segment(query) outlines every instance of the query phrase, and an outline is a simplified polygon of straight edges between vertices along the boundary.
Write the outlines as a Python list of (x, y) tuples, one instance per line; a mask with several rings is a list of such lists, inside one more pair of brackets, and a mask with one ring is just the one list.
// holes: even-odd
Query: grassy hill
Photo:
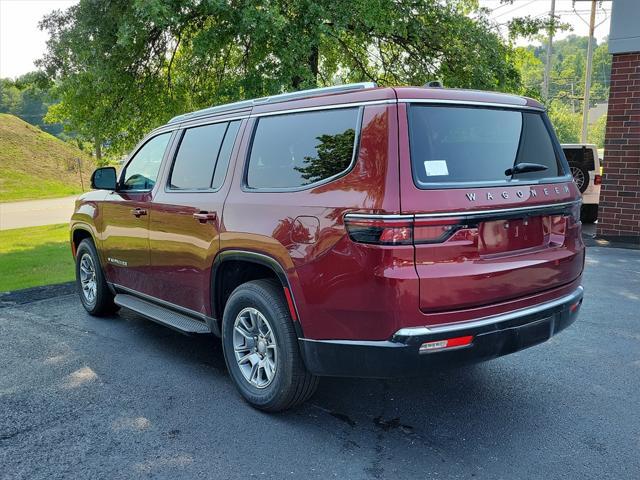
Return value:
[(85, 191), (89, 189), (89, 178), (96, 165), (90, 156), (73, 146), (12, 115), (0, 114), (0, 202), (32, 199), (53, 198), (82, 193), (82, 188), (78, 163), (80, 158)]

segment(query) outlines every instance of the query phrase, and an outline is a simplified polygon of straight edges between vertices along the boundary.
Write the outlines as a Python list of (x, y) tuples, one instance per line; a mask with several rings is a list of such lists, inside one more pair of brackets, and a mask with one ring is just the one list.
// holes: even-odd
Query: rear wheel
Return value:
[(287, 305), (282, 295), (282, 288), (278, 282), (270, 280), (256, 280), (244, 284), (235, 289), (227, 301), (223, 315), (222, 336), (225, 360), (231, 376), (239, 392), (251, 405), (262, 410), (275, 412), (291, 408), (304, 402), (313, 394), (317, 386), (318, 379), (307, 371), (300, 354), (295, 329), (289, 314)]
[(93, 243), (90, 239), (85, 239), (79, 245), (76, 252), (76, 283), (81, 302), (89, 314), (96, 316), (100, 316), (109, 314), (115, 312), (118, 308), (113, 301), (113, 295), (108, 287), (102, 271), (96, 249)]

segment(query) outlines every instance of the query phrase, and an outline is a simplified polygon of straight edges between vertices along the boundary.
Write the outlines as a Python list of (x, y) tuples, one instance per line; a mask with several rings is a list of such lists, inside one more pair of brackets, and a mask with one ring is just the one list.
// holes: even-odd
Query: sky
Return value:
[[(57, 9), (65, 9), (77, 3), (79, 0), (0, 0), (0, 78), (14, 78), (35, 69), (34, 61), (43, 56), (46, 47), (47, 33), (39, 30), (37, 25), (43, 16)], [(513, 17), (526, 15), (543, 16), (548, 14), (551, 0), (515, 0), (513, 4), (501, 4), (499, 0), (480, 0), (481, 6), (491, 9), (491, 18), (499, 24), (504, 24)], [(573, 32), (561, 32), (555, 37), (559, 39), (571, 34), (587, 36), (589, 27), (574, 13), (572, 0), (556, 0), (556, 10), (562, 21), (572, 24)], [(596, 28), (595, 35), (600, 40), (608, 35), (611, 1), (605, 1), (602, 9), (598, 10), (596, 23), (603, 22)], [(588, 22), (590, 2), (580, 1), (576, 2), (576, 10)], [(522, 39), (518, 44), (523, 45), (532, 42)]]
[[(514, 17), (530, 16), (539, 17), (547, 16), (550, 12), (551, 0), (516, 0), (511, 4), (505, 4), (497, 0), (479, 0), (480, 6), (491, 10), (490, 18), (500, 25), (505, 24)], [(569, 35), (588, 36), (588, 24), (590, 15), (591, 1), (579, 0), (575, 2), (575, 12), (572, 0), (556, 0), (555, 10), (561, 21), (571, 25), (572, 31), (557, 32), (553, 39), (561, 39)], [(600, 8), (596, 9), (596, 28), (593, 34), (599, 42), (609, 35), (611, 6), (612, 2), (605, 0)], [(540, 43), (532, 40), (520, 39), (516, 44), (525, 45), (533, 43)], [(506, 34), (506, 28), (502, 26), (502, 31)]]
[(34, 61), (42, 57), (45, 51), (45, 45), (48, 35), (38, 29), (38, 24), (43, 16), (57, 9), (65, 9), (77, 3), (77, 0), (0, 0), (0, 78), (14, 78), (30, 71), (35, 70)]

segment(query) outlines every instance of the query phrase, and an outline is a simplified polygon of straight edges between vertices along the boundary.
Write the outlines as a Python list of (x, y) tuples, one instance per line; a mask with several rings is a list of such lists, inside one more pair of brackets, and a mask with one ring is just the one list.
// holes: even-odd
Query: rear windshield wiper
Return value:
[(548, 167), (544, 165), (535, 163), (519, 163), (510, 168), (505, 171), (505, 175), (512, 177), (517, 174), (531, 172), (543, 171), (548, 169)]

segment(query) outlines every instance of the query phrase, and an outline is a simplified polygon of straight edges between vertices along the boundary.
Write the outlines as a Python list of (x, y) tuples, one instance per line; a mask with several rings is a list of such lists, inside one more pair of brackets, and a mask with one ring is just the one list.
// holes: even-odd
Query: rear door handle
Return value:
[(140, 208), (136, 208), (131, 210), (132, 215), (136, 216), (138, 218), (141, 216), (147, 215), (147, 210), (145, 209)]
[(201, 211), (203, 212), (195, 213), (194, 212), (193, 217), (203, 224), (211, 221), (212, 222), (216, 220), (217, 216), (215, 212), (209, 213), (210, 212)]

